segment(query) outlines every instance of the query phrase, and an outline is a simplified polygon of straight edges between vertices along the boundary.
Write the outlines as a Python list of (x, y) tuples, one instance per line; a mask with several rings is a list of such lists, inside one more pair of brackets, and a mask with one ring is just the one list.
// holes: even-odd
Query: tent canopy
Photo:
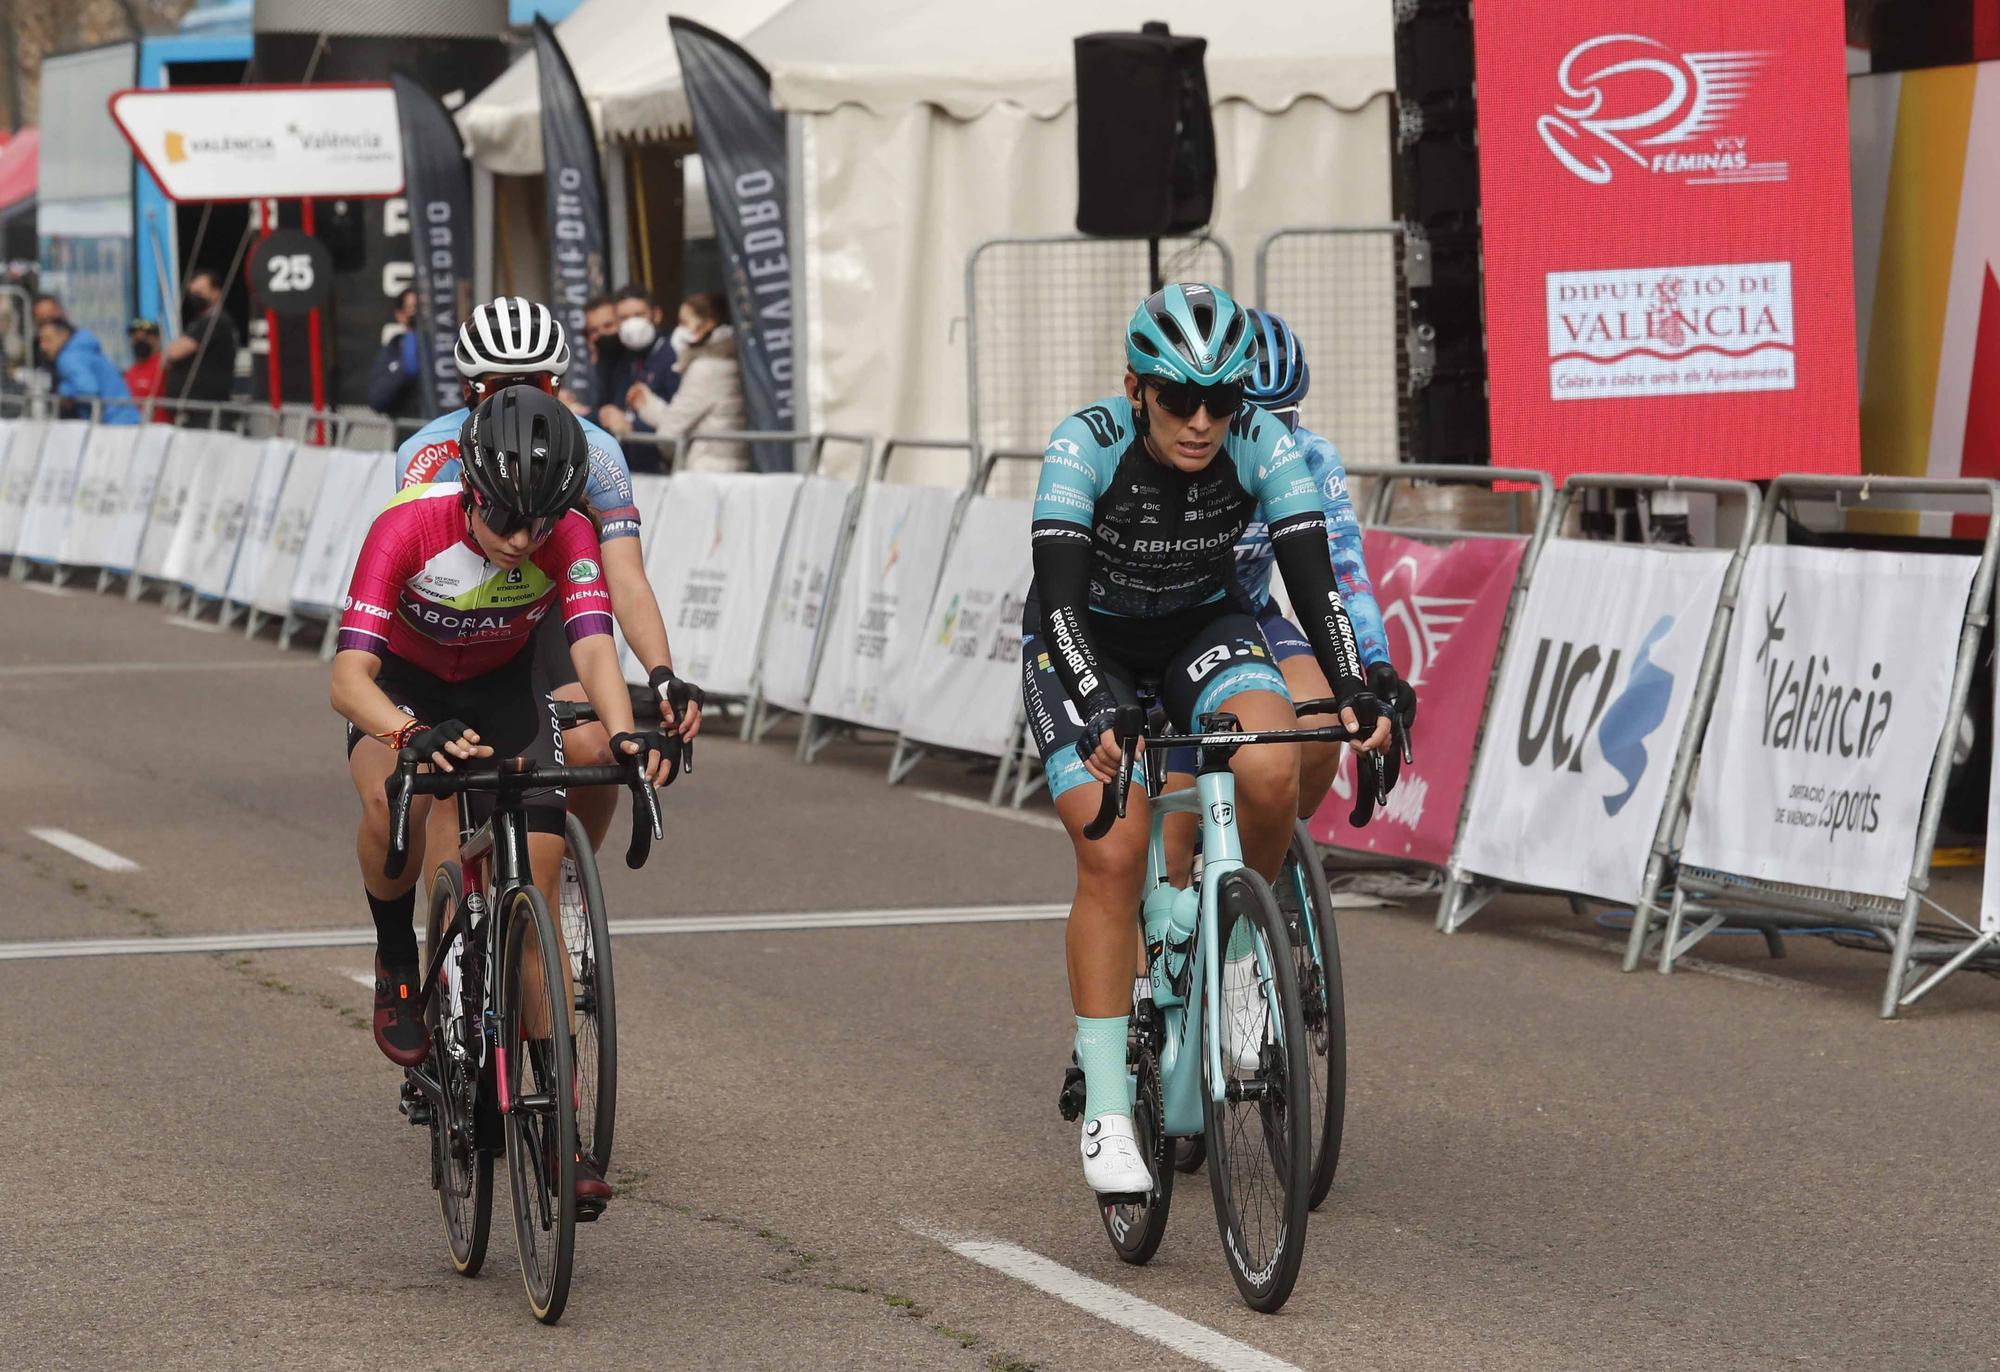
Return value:
[(1151, 0), (1138, 7), (1124, 0), (1016, 0), (995, 23), (969, 23), (961, 7), (932, 0), (795, 0), (745, 37), (743, 44), (772, 70), (777, 102), (788, 109), (822, 113), (848, 102), (882, 113), (913, 104), (931, 104), (960, 119), (974, 119), (997, 103), (1016, 105), (1038, 118), (1053, 118), (1074, 103), (1073, 37), (1091, 32), (1136, 30), (1143, 20), (1163, 19), (1173, 31), (1207, 38), (1206, 72), (1212, 101), (1241, 100), (1275, 114), (1307, 95), (1351, 111), (1394, 86), (1392, 8), (1381, 0), (1267, 0), (1245, 11), (1219, 7), (1210, 0)]
[[(779, 9), (785, 0), (588, 0), (555, 28), (602, 138), (613, 141), (655, 141), (692, 138), (690, 118), (667, 20), (670, 10), (735, 38)], [(542, 171), (538, 63), (531, 50), (459, 113), (458, 123), (473, 161), (488, 170), (505, 175), (532, 175)]]

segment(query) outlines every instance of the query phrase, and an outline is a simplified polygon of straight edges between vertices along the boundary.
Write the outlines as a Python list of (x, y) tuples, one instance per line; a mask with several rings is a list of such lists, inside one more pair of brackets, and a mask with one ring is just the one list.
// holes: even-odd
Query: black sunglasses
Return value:
[(560, 513), (553, 516), (531, 516), (519, 511), (500, 508), (485, 501), (477, 491), (470, 491), (471, 498), (482, 520), (496, 537), (507, 538), (524, 528), (528, 530), (533, 541), (540, 542), (552, 532), (562, 517)]
[(1234, 418), (1244, 404), (1245, 388), (1241, 383), (1201, 386), (1181, 382), (1151, 381), (1157, 400), (1165, 411), (1176, 418), (1192, 419), (1198, 409), (1205, 408), (1213, 418), (1226, 421)]

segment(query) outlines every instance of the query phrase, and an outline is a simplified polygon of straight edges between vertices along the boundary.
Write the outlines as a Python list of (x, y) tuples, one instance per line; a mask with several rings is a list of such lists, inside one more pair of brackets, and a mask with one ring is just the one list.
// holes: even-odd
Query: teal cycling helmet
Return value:
[(1223, 385), (1246, 380), (1256, 368), (1257, 336), (1247, 315), (1225, 291), (1203, 283), (1175, 283), (1152, 294), (1135, 311), (1125, 331), (1128, 364), (1137, 376), (1199, 386)]

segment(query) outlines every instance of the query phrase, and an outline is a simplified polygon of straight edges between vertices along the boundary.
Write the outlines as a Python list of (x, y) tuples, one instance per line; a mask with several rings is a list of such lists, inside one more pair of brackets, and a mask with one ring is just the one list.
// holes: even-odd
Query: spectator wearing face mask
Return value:
[(133, 362), (123, 373), (128, 390), (136, 401), (144, 402), (159, 394), (163, 382), (163, 359), (160, 353), (160, 329), (158, 324), (149, 319), (134, 319), (129, 326), (128, 339)]
[[(600, 357), (607, 359), (603, 367), (603, 386), (599, 395), (598, 421), (606, 430), (622, 438), (632, 434), (648, 434), (654, 431), (623, 404), (625, 396), (637, 384), (670, 398), (679, 383), (673, 346), (659, 331), (663, 315), (644, 288), (629, 284), (618, 293), (615, 305), (617, 323), (615, 335), (599, 341)], [(626, 455), (635, 470), (661, 471), (663, 452), (654, 444), (626, 444)]]
[[(220, 277), (209, 268), (198, 268), (189, 276), (184, 307), (184, 331), (165, 348), (166, 369), (161, 398), (170, 405), (185, 401), (205, 405), (229, 401), (233, 389), (238, 339), (234, 324), (224, 307)], [(189, 422), (206, 423), (206, 413), (196, 413)]]
[(708, 292), (692, 296), (681, 305), (672, 339), (679, 385), (667, 400), (643, 382), (634, 383), (625, 399), (647, 428), (669, 438), (693, 437), (684, 470), (712, 472), (736, 472), (750, 469), (750, 453), (747, 444), (700, 439), (706, 433), (741, 431), (746, 427), (745, 407), (733, 331), (725, 321), (726, 305), (720, 293)]

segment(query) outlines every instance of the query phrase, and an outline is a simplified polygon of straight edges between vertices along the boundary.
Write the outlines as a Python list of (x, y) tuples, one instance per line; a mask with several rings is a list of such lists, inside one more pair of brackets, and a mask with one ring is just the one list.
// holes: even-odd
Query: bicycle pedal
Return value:
[(577, 1203), (577, 1211), (576, 1218), (578, 1222), (594, 1222), (600, 1217), (606, 1208), (606, 1204), (601, 1201), (587, 1201), (579, 1199)]
[(1084, 1073), (1080, 1067), (1072, 1066), (1066, 1069), (1063, 1085), (1059, 1094), (1058, 1108), (1065, 1121), (1074, 1122), (1081, 1117), (1086, 1098)]
[(1095, 1194), (1100, 1206), (1107, 1208), (1118, 1206), (1145, 1206), (1150, 1200), (1150, 1193), (1110, 1193), (1096, 1192)]
[(412, 1126), (424, 1126), (432, 1123), (432, 1111), (429, 1098), (407, 1078), (402, 1085), (398, 1108)]

